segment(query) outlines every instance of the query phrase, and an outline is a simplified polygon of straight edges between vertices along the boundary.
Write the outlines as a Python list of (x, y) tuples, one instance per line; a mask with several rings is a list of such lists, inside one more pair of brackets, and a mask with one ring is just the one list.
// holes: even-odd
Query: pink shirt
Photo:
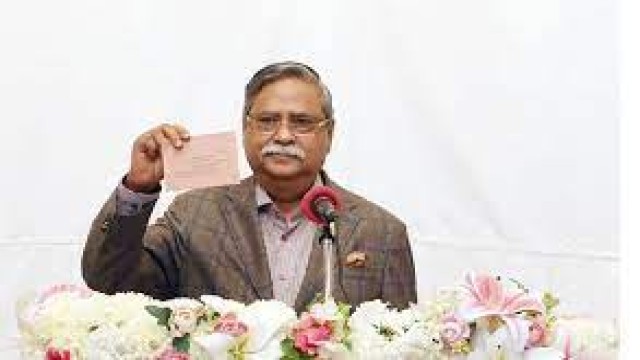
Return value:
[(305, 274), (316, 231), (316, 226), (304, 217), (299, 209), (285, 217), (277, 208), (269, 196), (260, 186), (256, 186), (256, 197), (258, 208), (259, 220), (262, 228), (262, 232), (267, 254), (273, 287), (274, 298), (281, 301), (293, 307)]

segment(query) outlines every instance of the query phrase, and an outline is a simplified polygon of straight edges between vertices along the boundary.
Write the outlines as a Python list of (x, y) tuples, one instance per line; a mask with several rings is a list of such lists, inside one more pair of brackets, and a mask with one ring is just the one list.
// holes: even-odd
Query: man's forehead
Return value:
[(285, 90), (310, 91), (316, 92), (321, 95), (322, 91), (320, 86), (316, 83), (307, 79), (300, 78), (294, 77), (285, 77), (273, 81), (266, 84), (260, 89), (256, 95), (260, 95), (262, 93), (277, 90)]
[(322, 96), (320, 89), (316, 86), (314, 84), (302, 81), (292, 82), (286, 82), (280, 81), (266, 86), (257, 94), (254, 100), (254, 107), (272, 104), (279, 104), (297, 103), (316, 106), (320, 107), (322, 104)]

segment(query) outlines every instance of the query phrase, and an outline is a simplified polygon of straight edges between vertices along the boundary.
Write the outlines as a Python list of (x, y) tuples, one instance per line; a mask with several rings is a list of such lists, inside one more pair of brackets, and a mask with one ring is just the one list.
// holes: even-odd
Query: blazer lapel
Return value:
[(273, 289), (266, 250), (257, 213), (255, 195), (255, 186), (252, 176), (237, 186), (230, 189), (228, 195), (230, 202), (224, 211), (233, 234), (235, 246), (238, 252), (237, 257), (244, 268), (245, 272), (257, 297), (261, 299), (273, 299)]
[[(296, 299), (295, 308), (297, 312), (303, 311), (307, 305), (313, 301), (316, 296), (323, 291), (324, 283), (324, 267), (322, 249), (321, 245), (319, 241), (320, 230), (318, 230), (314, 238), (305, 276)], [(334, 254), (333, 258), (334, 264), (332, 273), (335, 273), (336, 268), (340, 265), (341, 260), (340, 255), (346, 253), (353, 247), (353, 233), (360, 219), (355, 213), (355, 204), (349, 201), (348, 195), (340, 188), (333, 184), (329, 184), (332, 188), (336, 189), (344, 204), (343, 208), (340, 212), (336, 224), (337, 240), (338, 244), (334, 248)], [(333, 281), (333, 298), (337, 298), (336, 294), (340, 293), (339, 284)], [(335, 280), (336, 275), (332, 275)]]

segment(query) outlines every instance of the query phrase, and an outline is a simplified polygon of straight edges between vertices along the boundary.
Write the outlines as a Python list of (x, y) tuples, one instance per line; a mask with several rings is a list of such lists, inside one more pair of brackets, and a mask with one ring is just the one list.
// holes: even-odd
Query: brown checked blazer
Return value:
[[(83, 252), (82, 269), (85, 282), (93, 289), (107, 293), (130, 291), (141, 292), (160, 299), (179, 297), (197, 298), (204, 294), (213, 294), (247, 303), (260, 299), (272, 299), (273, 294), (268, 261), (258, 219), (254, 179), (250, 177), (236, 185), (192, 190), (177, 196), (166, 212), (155, 224), (147, 226), (153, 203), (133, 216), (117, 216), (115, 193), (108, 200), (94, 221)], [(379, 298), (401, 308), (416, 302), (415, 274), (413, 259), (404, 224), (385, 210), (327, 180), (327, 185), (333, 187), (343, 199), (343, 207), (336, 225), (337, 233), (333, 296), (336, 300), (350, 303), (354, 307), (363, 302)], [(295, 309), (300, 313), (323, 289), (323, 271), (322, 252), (318, 241), (314, 241), (305, 276), (296, 300)]]

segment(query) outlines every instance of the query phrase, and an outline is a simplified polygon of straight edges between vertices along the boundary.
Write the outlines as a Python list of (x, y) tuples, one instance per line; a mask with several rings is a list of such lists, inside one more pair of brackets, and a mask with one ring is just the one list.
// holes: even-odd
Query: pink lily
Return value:
[(522, 291), (513, 291), (509, 292), (504, 289), (501, 282), (492, 276), (484, 275), (467, 274), (465, 278), (466, 282), (464, 288), (468, 291), (470, 296), (468, 301), (465, 305), (466, 311), (471, 314), (475, 318), (491, 315), (514, 315), (519, 312), (524, 311), (533, 311), (542, 313), (545, 310), (543, 304), (537, 299)]
[(516, 348), (523, 349), (528, 339), (528, 331), (523, 331), (529, 327), (522, 323), (527, 321), (515, 315), (520, 312), (525, 311), (544, 312), (544, 307), (541, 301), (530, 295), (524, 291), (510, 291), (504, 288), (502, 284), (496, 277), (487, 275), (477, 275), (470, 273), (465, 276), (465, 283), (463, 286), (467, 291), (469, 296), (467, 300), (460, 309), (461, 316), (466, 320), (471, 322), (484, 317), (495, 316), (501, 319), (505, 324)]

